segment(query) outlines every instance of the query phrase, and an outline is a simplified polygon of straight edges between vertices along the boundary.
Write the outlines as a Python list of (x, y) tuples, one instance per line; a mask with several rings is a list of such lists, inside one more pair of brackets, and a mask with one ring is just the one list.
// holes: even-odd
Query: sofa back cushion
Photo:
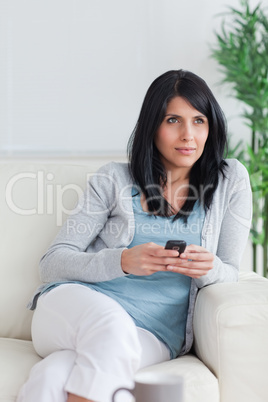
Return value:
[(35, 290), (40, 284), (38, 269), (40, 259), (54, 238), (68, 214), (75, 206), (79, 197), (85, 189), (87, 180), (92, 172), (89, 166), (83, 166), (56, 164), (5, 163), (0, 165), (0, 291), (0, 337), (8, 337), (24, 339), (31, 339), (30, 330), (32, 314), (26, 307)]

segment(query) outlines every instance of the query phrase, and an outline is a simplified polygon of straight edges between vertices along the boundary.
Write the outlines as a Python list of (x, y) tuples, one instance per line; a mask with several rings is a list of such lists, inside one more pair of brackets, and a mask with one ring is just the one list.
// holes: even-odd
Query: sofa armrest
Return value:
[(238, 283), (221, 283), (205, 287), (199, 291), (196, 303), (194, 318), (194, 334), (195, 338), (194, 345), (196, 354), (216, 376), (219, 382), (221, 402), (235, 402), (239, 401), (248, 402), (263, 402), (267, 400), (268, 390), (267, 374), (268, 370), (268, 280), (252, 272), (240, 274)]

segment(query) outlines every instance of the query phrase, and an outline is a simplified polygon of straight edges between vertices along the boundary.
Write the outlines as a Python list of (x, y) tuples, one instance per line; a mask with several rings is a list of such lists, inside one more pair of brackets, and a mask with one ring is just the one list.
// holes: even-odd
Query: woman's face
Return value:
[(188, 176), (191, 169), (195, 162), (199, 159), (203, 152), (208, 135), (209, 129), (208, 119), (202, 113), (197, 110), (186, 100), (182, 97), (178, 96), (172, 99), (168, 104), (165, 117), (159, 128), (155, 137), (155, 145), (159, 152), (161, 160), (166, 170), (166, 171), (182, 173)]

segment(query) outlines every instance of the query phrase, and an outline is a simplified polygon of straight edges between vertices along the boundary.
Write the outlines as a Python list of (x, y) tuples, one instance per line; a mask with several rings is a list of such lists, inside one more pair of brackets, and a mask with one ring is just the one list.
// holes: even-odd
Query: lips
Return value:
[(183, 155), (190, 155), (195, 152), (196, 149), (191, 147), (182, 147), (178, 148), (175, 148), (176, 151)]

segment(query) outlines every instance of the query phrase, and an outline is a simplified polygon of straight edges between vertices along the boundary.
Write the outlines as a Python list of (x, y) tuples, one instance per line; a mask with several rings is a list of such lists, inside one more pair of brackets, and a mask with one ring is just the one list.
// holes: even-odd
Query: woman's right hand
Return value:
[(169, 265), (176, 264), (178, 256), (178, 251), (174, 250), (168, 250), (163, 247), (152, 242), (126, 249), (122, 252), (121, 259), (121, 265), (122, 269), (125, 273), (140, 276), (145, 276), (150, 275), (156, 272), (163, 271), (167, 271), (166, 266)]

